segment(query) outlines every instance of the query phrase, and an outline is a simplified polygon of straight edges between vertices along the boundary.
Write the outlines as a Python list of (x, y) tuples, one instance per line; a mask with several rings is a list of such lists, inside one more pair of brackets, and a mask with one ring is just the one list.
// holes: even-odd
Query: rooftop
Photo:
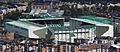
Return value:
[(78, 29), (89, 29), (95, 27), (94, 25), (87, 25), (85, 26), (79, 26), (81, 27), (73, 26), (75, 27), (71, 26), (57, 26), (55, 27), (56, 26), (49, 28), (52, 29), (54, 31), (72, 31)]
[(25, 29), (34, 28), (39, 28), (39, 26), (33, 25), (25, 22), (17, 21), (12, 21), (10, 22), (5, 22), (8, 24), (20, 27)]
[(65, 18), (61, 17), (56, 17), (58, 16), (54, 17), (41, 17), (37, 15), (34, 16), (30, 15), (24, 15), (20, 16), (20, 19), (18, 20), (26, 21), (39, 20), (61, 20), (62, 19), (63, 20)]
[(81, 21), (93, 24), (98, 25), (108, 25), (106, 26), (111, 25), (112, 25), (113, 22), (109, 19), (100, 17), (88, 16), (82, 16), (80, 17), (74, 18), (70, 18), (72, 19)]
[(116, 48), (120, 48), (120, 45), (111, 45), (111, 46)]
[(89, 20), (98, 22), (106, 24), (112, 24), (112, 21), (109, 19), (100, 17), (90, 16), (82, 16), (77, 18), (84, 19), (88, 19)]
[(30, 15), (26, 14), (28, 15), (23, 14), (25, 15), (20, 16), (20, 19), (39, 19), (43, 18), (41, 19), (46, 18), (63, 18), (58, 16), (54, 17), (42, 17), (39, 15), (34, 15), (36, 16)]
[(9, 5), (8, 8), (17, 8), (17, 7), (13, 5)]

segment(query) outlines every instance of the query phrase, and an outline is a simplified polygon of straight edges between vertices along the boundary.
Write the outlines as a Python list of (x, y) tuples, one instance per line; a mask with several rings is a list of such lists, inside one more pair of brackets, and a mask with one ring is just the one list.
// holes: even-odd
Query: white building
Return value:
[(19, 11), (26, 11), (28, 6), (23, 4), (17, 4), (16, 6)]
[(10, 7), (7, 9), (7, 13), (10, 12), (18, 10), (17, 9), (17, 7)]
[(48, 30), (50, 30), (49, 33), (51, 31), (50, 35), (51, 33), (52, 36), (50, 37), (55, 39), (55, 43), (58, 44), (58, 41), (63, 42), (68, 42), (75, 43), (75, 39), (88, 39), (88, 41), (90, 41), (94, 40), (94, 39), (96, 36), (94, 30), (95, 32), (95, 26), (80, 26), (82, 27), (75, 26), (77, 27), (73, 26), (75, 27), (69, 26), (60, 26), (56, 27), (52, 27)]

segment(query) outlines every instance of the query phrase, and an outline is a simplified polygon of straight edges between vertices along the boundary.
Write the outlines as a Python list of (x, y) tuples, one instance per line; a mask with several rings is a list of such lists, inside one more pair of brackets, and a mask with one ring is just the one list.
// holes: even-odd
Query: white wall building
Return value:
[(22, 6), (17, 6), (17, 9), (20, 11), (26, 11), (27, 10), (27, 6), (25, 5), (20, 5)]
[(95, 32), (95, 26), (90, 26), (78, 27), (74, 27), (70, 26), (72, 27), (68, 26), (67, 27), (65, 26), (63, 27), (52, 27), (49, 29), (53, 32), (51, 33), (53, 37), (52, 38), (54, 37), (56, 45), (57, 43), (58, 45), (58, 41), (64, 42), (68, 42), (75, 43), (75, 41), (73, 40), (78, 39), (87, 39), (91, 41), (94, 40), (95, 36), (96, 37), (94, 30)]

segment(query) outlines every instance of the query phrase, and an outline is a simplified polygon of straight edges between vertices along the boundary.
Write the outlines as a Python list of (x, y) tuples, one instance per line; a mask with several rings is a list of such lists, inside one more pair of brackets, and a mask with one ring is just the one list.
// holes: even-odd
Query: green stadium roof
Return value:
[(13, 21), (9, 22), (5, 22), (8, 24), (20, 27), (25, 29), (34, 28), (39, 28), (39, 27), (25, 22), (17, 21)]
[(109, 19), (100, 17), (90, 16), (82, 16), (77, 18), (84, 19), (85, 19), (98, 22), (101, 23), (108, 24), (112, 25), (112, 21)]

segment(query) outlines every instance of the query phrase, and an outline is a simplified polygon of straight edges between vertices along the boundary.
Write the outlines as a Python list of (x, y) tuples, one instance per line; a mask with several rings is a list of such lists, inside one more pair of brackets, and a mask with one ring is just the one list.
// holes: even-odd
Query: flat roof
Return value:
[(17, 21), (10, 21), (12, 22), (7, 22), (5, 23), (9, 24), (23, 28), (27, 29), (32, 28), (41, 28), (39, 26), (33, 25), (25, 22)]
[(92, 24), (104, 26), (111, 26), (112, 25), (112, 21), (109, 20), (109, 19), (97, 17), (88, 16), (84, 16), (80, 18), (70, 18), (72, 19), (80, 21), (85, 22)]
[(89, 22), (93, 22), (94, 20), (94, 23), (99, 23), (103, 24), (101, 23), (106, 24), (112, 25), (112, 21), (109, 19), (100, 17), (90, 16), (80, 16), (82, 17), (78, 17), (78, 19), (83, 19), (88, 21), (89, 19)]
[(52, 18), (64, 18), (62, 16), (58, 16), (52, 17), (48, 16), (50, 17), (41, 17), (42, 14), (40, 15), (41, 14), (37, 15), (33, 15), (35, 16), (28, 14), (26, 14), (22, 13), (24, 14), (20, 16), (20, 19), (39, 19)]
[(42, 18), (44, 19), (40, 18), (42, 19), (20, 19), (18, 20), (25, 21), (29, 21), (40, 20), (64, 20), (64, 18)]
[(95, 27), (94, 25), (88, 25), (84, 26), (78, 26), (80, 27), (72, 26), (60, 26), (52, 27), (49, 29), (52, 29), (54, 31), (70, 31), (78, 29), (89, 29)]

